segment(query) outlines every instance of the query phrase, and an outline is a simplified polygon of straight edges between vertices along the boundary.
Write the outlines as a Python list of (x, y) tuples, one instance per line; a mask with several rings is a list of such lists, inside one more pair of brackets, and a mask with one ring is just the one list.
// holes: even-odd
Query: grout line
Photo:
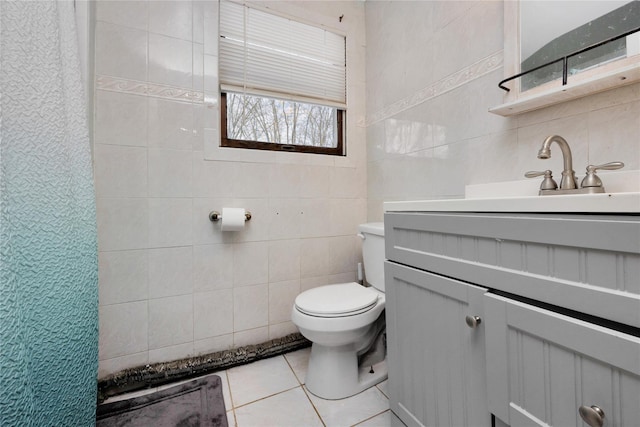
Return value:
[(231, 407), (227, 412), (231, 411), (233, 415), (234, 420), (234, 426), (237, 427), (237, 419), (235, 411), (235, 406), (233, 402), (233, 396), (231, 388), (230, 380), (229, 379), (228, 370), (225, 370), (224, 373), (226, 380), (229, 393), (229, 398), (231, 406)]
[[(385, 382), (383, 381), (379, 383), (374, 386), (388, 399), (389, 399), (389, 395), (388, 397), (387, 394), (378, 386), (383, 382)], [(384, 380), (386, 381), (388, 380)]]
[(324, 421), (318, 410), (314, 404), (312, 400), (309, 395), (310, 391), (309, 393), (306, 388), (307, 387), (301, 386), (302, 389), (317, 415), (321, 422), (324, 427), (326, 427), (326, 423)]
[(229, 379), (228, 370), (225, 370), (224, 372), (229, 392), (229, 397), (231, 405), (231, 410), (235, 409), (234, 408), (233, 398), (233, 394), (231, 388), (230, 380)]
[(237, 409), (250, 405), (255, 403), (275, 396), (295, 389), (302, 386), (298, 385), (293, 387), (262, 397), (257, 399), (243, 404), (236, 407), (234, 405), (234, 410)]
[(363, 423), (372, 419), (385, 413), (390, 411), (390, 409), (387, 409), (383, 411), (370, 417), (358, 422), (358, 423), (352, 425), (351, 427), (355, 427), (362, 424)]
[(291, 365), (287, 357), (285, 355), (289, 353), (286, 353), (282, 355), (284, 357), (286, 362), (289, 366), (294, 375), (298, 381), (303, 392), (307, 398), (311, 405), (313, 409), (316, 413), (323, 426), (326, 427), (326, 425), (323, 419), (318, 410), (314, 404), (307, 391), (305, 387), (304, 388), (304, 383), (299, 379), (295, 371)]
[(291, 365), (291, 364), (286, 356), (287, 353), (283, 354), (285, 361), (293, 373), (294, 376), (298, 382), (301, 386), (305, 384), (300, 380), (300, 379)]
[(326, 427), (326, 424), (323, 419), (318, 410), (314, 404), (308, 393), (309, 393), (306, 389), (303, 382), (299, 379), (295, 371), (289, 362), (288, 358), (285, 355), (290, 353), (286, 353), (282, 355), (285, 359), (291, 370), (298, 381), (303, 392), (307, 398), (322, 424), (322, 425)]
[(303, 383), (300, 379), (291, 365), (291, 364), (287, 358), (287, 353), (283, 354), (284, 359), (289, 367), (293, 373), (293, 375), (300, 384), (302, 391), (311, 405), (311, 406), (315, 412), (323, 426), (327, 426), (321, 416), (320, 413), (309, 396), (309, 393)]

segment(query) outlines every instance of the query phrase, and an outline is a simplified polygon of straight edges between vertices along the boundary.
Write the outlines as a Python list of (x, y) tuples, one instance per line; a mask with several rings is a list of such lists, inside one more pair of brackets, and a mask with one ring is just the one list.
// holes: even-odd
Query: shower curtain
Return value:
[(73, 1), (15, 1), (1, 0), (0, 5), (0, 426), (89, 426), (95, 423), (96, 383), (98, 358), (97, 327), (97, 262), (95, 200), (92, 176), (91, 157), (75, 31)]

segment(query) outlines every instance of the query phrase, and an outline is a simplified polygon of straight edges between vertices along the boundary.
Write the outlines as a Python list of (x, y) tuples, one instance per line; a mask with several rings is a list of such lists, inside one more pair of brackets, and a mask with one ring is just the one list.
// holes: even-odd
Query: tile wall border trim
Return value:
[(397, 114), (457, 88), (493, 71), (502, 67), (503, 63), (503, 51), (501, 50), (493, 54), (440, 80), (435, 82), (411, 95), (393, 103), (374, 113), (367, 117), (366, 122), (366, 127), (381, 121), (392, 117)]
[(101, 75), (96, 75), (96, 90), (101, 90), (160, 98), (195, 103), (204, 103), (204, 92), (149, 82), (143, 82), (117, 77)]
[[(374, 113), (367, 117), (365, 123), (367, 127), (427, 101), (459, 87), (503, 66), (503, 51), (501, 50), (422, 89)], [(96, 75), (96, 89), (138, 95), (195, 103), (204, 103), (204, 92), (148, 82), (142, 82), (123, 78), (101, 75)]]

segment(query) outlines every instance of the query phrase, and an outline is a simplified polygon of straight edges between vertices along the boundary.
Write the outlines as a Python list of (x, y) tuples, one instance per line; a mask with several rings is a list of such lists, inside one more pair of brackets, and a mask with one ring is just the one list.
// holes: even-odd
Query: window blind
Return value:
[(346, 80), (345, 37), (325, 30), (228, 1), (220, 1), (219, 73), (222, 86), (228, 90), (330, 105), (342, 108), (346, 107)]

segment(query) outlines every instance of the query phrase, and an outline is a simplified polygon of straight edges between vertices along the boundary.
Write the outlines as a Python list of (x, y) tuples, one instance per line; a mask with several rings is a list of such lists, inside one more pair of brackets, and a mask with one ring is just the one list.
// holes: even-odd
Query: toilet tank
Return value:
[(383, 292), (385, 291), (384, 274), (385, 249), (384, 238), (384, 224), (381, 222), (361, 224), (358, 228), (360, 237), (363, 238), (362, 247), (362, 251), (366, 281), (372, 286)]

